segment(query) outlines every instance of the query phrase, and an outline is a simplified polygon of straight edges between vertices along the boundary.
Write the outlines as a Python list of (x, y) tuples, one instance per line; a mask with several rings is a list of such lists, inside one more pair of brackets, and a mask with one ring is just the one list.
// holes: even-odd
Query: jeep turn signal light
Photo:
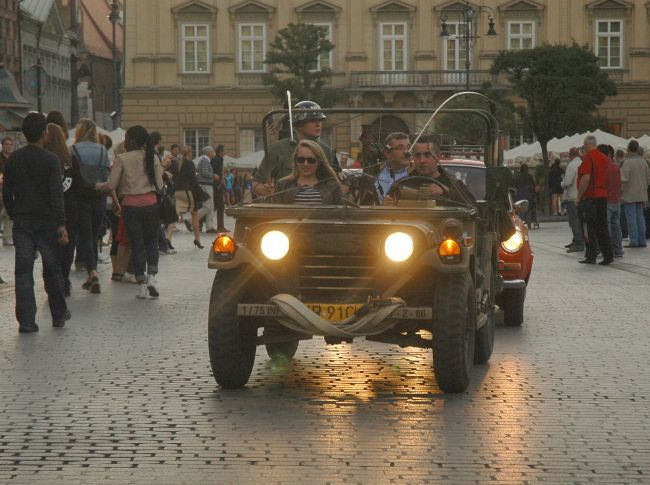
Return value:
[(219, 235), (215, 240), (213, 244), (213, 250), (217, 256), (226, 256), (224, 255), (233, 256), (235, 249), (235, 243), (232, 237), (225, 235)]
[(459, 260), (461, 255), (461, 249), (460, 245), (456, 240), (452, 239), (446, 239), (439, 245), (439, 254), (443, 261), (444, 262), (455, 262)]

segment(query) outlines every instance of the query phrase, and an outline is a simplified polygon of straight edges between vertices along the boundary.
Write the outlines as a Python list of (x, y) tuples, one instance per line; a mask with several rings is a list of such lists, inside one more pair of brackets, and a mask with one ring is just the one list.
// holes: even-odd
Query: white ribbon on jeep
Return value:
[(399, 298), (391, 298), (391, 303), (372, 309), (366, 314), (360, 317), (354, 315), (334, 325), (321, 317), (306, 306), (301, 301), (289, 294), (279, 294), (270, 298), (269, 303), (277, 305), (284, 316), (274, 318), (284, 326), (295, 331), (312, 335), (331, 336), (345, 338), (380, 334), (392, 328), (399, 321), (388, 317), (398, 308), (405, 306), (405, 302)]

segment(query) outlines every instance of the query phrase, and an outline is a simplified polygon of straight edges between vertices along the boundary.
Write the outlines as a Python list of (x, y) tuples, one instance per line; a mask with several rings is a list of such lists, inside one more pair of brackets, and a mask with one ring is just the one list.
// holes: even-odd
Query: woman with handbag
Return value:
[(188, 145), (183, 147), (181, 159), (177, 162), (174, 175), (175, 183), (175, 187), (176, 209), (178, 217), (182, 219), (185, 214), (189, 212), (191, 216), (195, 247), (199, 249), (203, 248), (200, 241), (200, 234), (199, 207), (194, 195), (197, 190), (201, 190), (196, 177), (196, 169), (192, 159), (192, 148)]
[(148, 133), (144, 127), (136, 125), (128, 129), (125, 136), (126, 153), (116, 156), (109, 180), (96, 186), (98, 190), (106, 191), (117, 190), (122, 198), (122, 211), (124, 216), (126, 229), (132, 250), (131, 260), (139, 288), (136, 298), (143, 299), (150, 297), (157, 298), (159, 294), (157, 283), (158, 264), (159, 256), (157, 240), (157, 234), (160, 223), (159, 208), (156, 195), (163, 186), (162, 174), (163, 166), (155, 160), (154, 148)]

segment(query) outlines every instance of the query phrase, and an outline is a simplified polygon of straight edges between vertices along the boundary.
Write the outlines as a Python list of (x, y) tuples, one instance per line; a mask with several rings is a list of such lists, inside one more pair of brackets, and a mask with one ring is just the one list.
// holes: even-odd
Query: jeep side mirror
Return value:
[(520, 200), (513, 204), (513, 208), (516, 214), (517, 212), (517, 214), (528, 211), (529, 206), (529, 201), (524, 199)]
[(508, 191), (512, 184), (512, 174), (507, 167), (499, 166), (486, 168), (487, 200), (494, 202), (506, 201), (508, 195)]

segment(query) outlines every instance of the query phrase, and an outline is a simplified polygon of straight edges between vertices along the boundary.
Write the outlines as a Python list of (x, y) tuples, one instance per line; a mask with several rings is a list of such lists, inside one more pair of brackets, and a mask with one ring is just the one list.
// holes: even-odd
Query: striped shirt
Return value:
[(296, 194), (294, 199), (294, 203), (299, 204), (321, 204), (322, 202), (321, 195), (319, 191), (313, 187), (307, 186), (301, 186)]

